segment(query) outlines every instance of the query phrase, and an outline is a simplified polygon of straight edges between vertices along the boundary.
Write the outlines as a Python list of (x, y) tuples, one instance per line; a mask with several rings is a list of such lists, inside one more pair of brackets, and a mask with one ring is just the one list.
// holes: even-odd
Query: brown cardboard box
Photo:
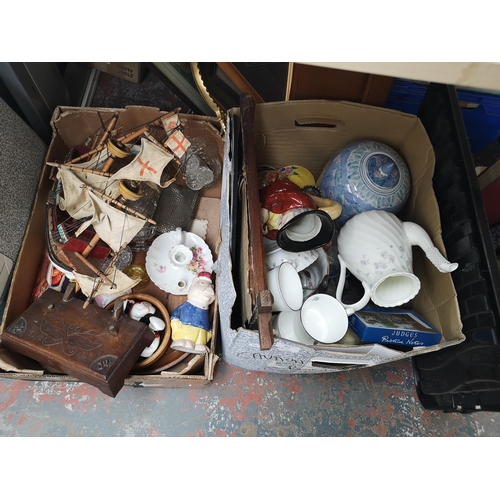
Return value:
[(87, 64), (96, 69), (131, 82), (138, 83), (140, 82), (144, 68), (141, 62), (130, 63), (130, 62), (125, 63), (121, 62), (93, 62)]
[[(49, 179), (50, 167), (45, 166), (41, 175), (30, 218), (19, 255), (16, 263), (0, 329), (0, 377), (28, 380), (72, 381), (77, 380), (67, 375), (58, 373), (50, 373), (31, 360), (6, 349), (1, 345), (1, 333), (28, 308), (45, 248), (45, 205), (53, 182)], [(90, 108), (57, 107), (52, 118), (53, 138), (47, 153), (46, 161), (60, 161), (75, 144), (79, 144), (102, 124), (97, 111), (106, 122), (116, 110), (120, 112), (119, 124), (123, 124), (123, 130), (129, 130), (159, 117), (165, 113), (153, 107), (130, 106), (123, 110)], [(129, 375), (125, 380), (125, 385), (164, 387), (183, 387), (202, 386), (212, 383), (214, 372), (214, 368), (218, 358), (215, 352), (218, 328), (218, 305), (213, 303), (213, 336), (207, 353), (203, 355), (189, 355), (172, 368), (153, 375)], [(221, 181), (211, 188), (201, 191), (197, 210), (193, 218), (208, 219), (208, 229), (206, 239), (216, 262), (220, 237), (219, 213), (221, 190)], [(222, 157), (224, 144), (217, 121), (208, 117), (181, 114), (180, 118), (184, 125), (184, 133), (188, 136), (206, 135), (213, 141)], [(174, 296), (160, 290), (151, 282), (141, 293), (153, 295), (167, 305), (169, 313), (178, 305), (185, 300), (185, 296)]]
[[(221, 220), (222, 224), (222, 242), (219, 253), (220, 268), (218, 278), (218, 287), (222, 348), (224, 358), (228, 363), (247, 370), (294, 374), (335, 372), (377, 365), (457, 345), (465, 340), (455, 288), (450, 274), (442, 274), (432, 265), (418, 247), (414, 247), (414, 273), (421, 279), (422, 287), (416, 298), (408, 305), (442, 333), (442, 341), (435, 346), (414, 348), (406, 353), (379, 344), (347, 345), (338, 344), (310, 346), (275, 337), (272, 348), (261, 351), (258, 331), (246, 327), (253, 312), (248, 283), (249, 272), (247, 198), (243, 182), (237, 202), (241, 205), (241, 215), (237, 225), (231, 224), (229, 208), (236, 203), (233, 185), (239, 166), (236, 152), (230, 141), (226, 141)], [(254, 129), (256, 164), (279, 168), (291, 164), (301, 165), (309, 169), (317, 179), (327, 161), (351, 142), (368, 138), (386, 143), (398, 151), (407, 162), (412, 176), (412, 189), (409, 200), (397, 217), (417, 223), (425, 229), (441, 252), (446, 255), (441, 235), (440, 213), (432, 184), (435, 159), (433, 147), (420, 120), (415, 116), (395, 111), (350, 102), (315, 100), (256, 104)], [(231, 246), (235, 230), (241, 241), (241, 254), (232, 259)], [(239, 116), (239, 108), (229, 111), (228, 137), (232, 136), (233, 118)]]
[(394, 81), (393, 77), (329, 68), (297, 63), (289, 63), (289, 67), (286, 94), (286, 101), (312, 99), (344, 100), (383, 107)]

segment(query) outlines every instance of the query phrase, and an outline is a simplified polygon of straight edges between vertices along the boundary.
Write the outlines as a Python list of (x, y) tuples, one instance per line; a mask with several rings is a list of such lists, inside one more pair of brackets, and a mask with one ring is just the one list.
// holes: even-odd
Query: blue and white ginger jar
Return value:
[(380, 142), (369, 140), (365, 140), (350, 144), (330, 160), (326, 165), (317, 181), (316, 185), (321, 191), (324, 197), (340, 203), (342, 207), (342, 213), (336, 222), (341, 226), (356, 214), (371, 210), (383, 210), (396, 214), (403, 206), (407, 200), (410, 192), (411, 184), (410, 172), (405, 162), (397, 152), (387, 145)]

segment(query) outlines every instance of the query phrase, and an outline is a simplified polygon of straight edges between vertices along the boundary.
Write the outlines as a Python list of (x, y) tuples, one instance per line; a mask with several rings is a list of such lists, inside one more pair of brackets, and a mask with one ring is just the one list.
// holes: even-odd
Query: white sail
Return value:
[(82, 225), (77, 234), (79, 234), (91, 224), (101, 240), (108, 244), (113, 251), (118, 252), (124, 242), (130, 242), (137, 234), (144, 225), (146, 220), (134, 216), (116, 208), (106, 202), (93, 193), (89, 191), (88, 194), (92, 202), (93, 208), (92, 207), (93, 218)]
[(105, 149), (98, 153), (95, 157), (89, 160), (84, 162), (72, 163), (71, 166), (93, 170), (100, 171), (110, 156), (109, 150)]
[(110, 178), (95, 174), (73, 171), (60, 167), (57, 173), (57, 178), (62, 181), (63, 193), (59, 198), (59, 206), (62, 210), (66, 211), (74, 218), (78, 220), (93, 215), (93, 205), (89, 195), (90, 190), (82, 188), (84, 184), (103, 192), (107, 195), (114, 198), (119, 197), (119, 186), (118, 182), (111, 182)]
[[(99, 284), (97, 295), (116, 295), (128, 290), (131, 289), (138, 284), (140, 280), (134, 280), (130, 278), (118, 269), (112, 268), (106, 275), (113, 283), (113, 287), (105, 282)], [(78, 283), (79, 284), (84, 295), (88, 297), (92, 295), (96, 286), (98, 279), (97, 277), (92, 277), (74, 272), (75, 278)]]
[(111, 180), (119, 180), (123, 179), (147, 182), (152, 182), (161, 187), (167, 187), (167, 183), (161, 184), (161, 177), (164, 169), (174, 157), (147, 139), (141, 138), (141, 149), (138, 155), (127, 165), (122, 168), (115, 174), (111, 178)]

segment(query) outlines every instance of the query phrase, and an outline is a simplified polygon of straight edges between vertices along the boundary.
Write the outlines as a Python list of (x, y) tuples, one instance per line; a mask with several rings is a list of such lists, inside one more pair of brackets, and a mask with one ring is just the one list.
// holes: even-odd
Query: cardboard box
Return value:
[[(259, 331), (246, 328), (253, 312), (248, 287), (248, 228), (245, 183), (241, 183), (239, 191), (234, 188), (239, 167), (236, 141), (226, 140), (221, 217), (222, 225), (222, 242), (219, 255), (218, 293), (221, 325), (222, 352), (225, 360), (232, 365), (248, 370), (294, 374), (331, 372), (371, 366), (449, 347), (461, 343), (464, 339), (455, 288), (450, 274), (443, 274), (436, 270), (419, 248), (414, 247), (414, 271), (423, 284), (416, 298), (408, 305), (442, 333), (442, 341), (435, 346), (413, 348), (407, 353), (380, 344), (307, 346), (275, 337), (272, 347), (268, 350), (260, 350)], [(401, 219), (415, 222), (425, 229), (441, 252), (446, 255), (441, 236), (440, 215), (432, 184), (435, 157), (432, 146), (424, 128), (416, 116), (355, 103), (322, 100), (281, 102), (256, 105), (254, 127), (257, 165), (280, 167), (292, 164), (306, 166), (317, 179), (327, 161), (351, 142), (367, 138), (384, 142), (399, 152), (407, 162), (412, 176), (412, 191), (405, 207), (398, 215)], [(228, 122), (229, 138), (237, 135), (234, 129), (238, 123), (239, 109), (229, 111)], [(241, 207), (238, 224), (231, 224), (232, 207), (238, 202)], [(235, 237), (234, 230), (241, 241), (241, 254), (236, 255), (232, 250)]]
[[(1, 344), (1, 333), (29, 307), (32, 293), (45, 249), (45, 207), (52, 184), (49, 176), (51, 168), (45, 165), (41, 175), (29, 222), (15, 267), (0, 329), (0, 377), (27, 380), (72, 381), (77, 380), (65, 374), (49, 372), (32, 360), (5, 349)], [(60, 161), (75, 144), (79, 144), (101, 125), (98, 111), (105, 122), (114, 112), (119, 111), (119, 125), (126, 131), (166, 114), (154, 107), (130, 106), (125, 109), (113, 109), (58, 107), (52, 117), (53, 138), (47, 153), (46, 161)], [(125, 385), (161, 387), (196, 387), (208, 385), (213, 380), (214, 368), (218, 358), (215, 352), (218, 328), (217, 300), (212, 306), (213, 336), (207, 353), (203, 355), (190, 354), (172, 368), (153, 375), (129, 375), (125, 380)], [(220, 236), (220, 209), (221, 181), (214, 186), (201, 191), (197, 209), (193, 218), (208, 220), (206, 240), (216, 261)], [(185, 135), (192, 136), (207, 135), (216, 146), (222, 159), (224, 144), (217, 121), (213, 118), (181, 114)], [(176, 306), (185, 301), (186, 297), (167, 294), (151, 283), (139, 291), (153, 296), (165, 303), (170, 314)]]
[(377, 106), (384, 106), (394, 81), (394, 77), (353, 71), (349, 71), (306, 64), (295, 63), (291, 62), (289, 66), (286, 93), (286, 101), (311, 99), (344, 100)]
[(86, 64), (98, 70), (128, 81), (135, 83), (139, 83), (142, 77), (144, 66), (139, 62), (130, 63), (116, 62), (94, 62)]

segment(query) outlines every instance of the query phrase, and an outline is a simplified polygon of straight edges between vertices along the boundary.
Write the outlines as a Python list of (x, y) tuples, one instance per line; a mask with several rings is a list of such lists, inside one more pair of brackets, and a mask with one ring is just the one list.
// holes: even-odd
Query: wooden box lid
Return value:
[(73, 297), (66, 302), (62, 293), (49, 289), (3, 332), (1, 339), (4, 346), (39, 362), (43, 365), (63, 372), (100, 389), (104, 394), (115, 397), (124, 384), (125, 379), (145, 347), (149, 346), (154, 339), (154, 334), (144, 323), (130, 319), (123, 314), (118, 318), (111, 312), (92, 304), (84, 310), (82, 300)]

